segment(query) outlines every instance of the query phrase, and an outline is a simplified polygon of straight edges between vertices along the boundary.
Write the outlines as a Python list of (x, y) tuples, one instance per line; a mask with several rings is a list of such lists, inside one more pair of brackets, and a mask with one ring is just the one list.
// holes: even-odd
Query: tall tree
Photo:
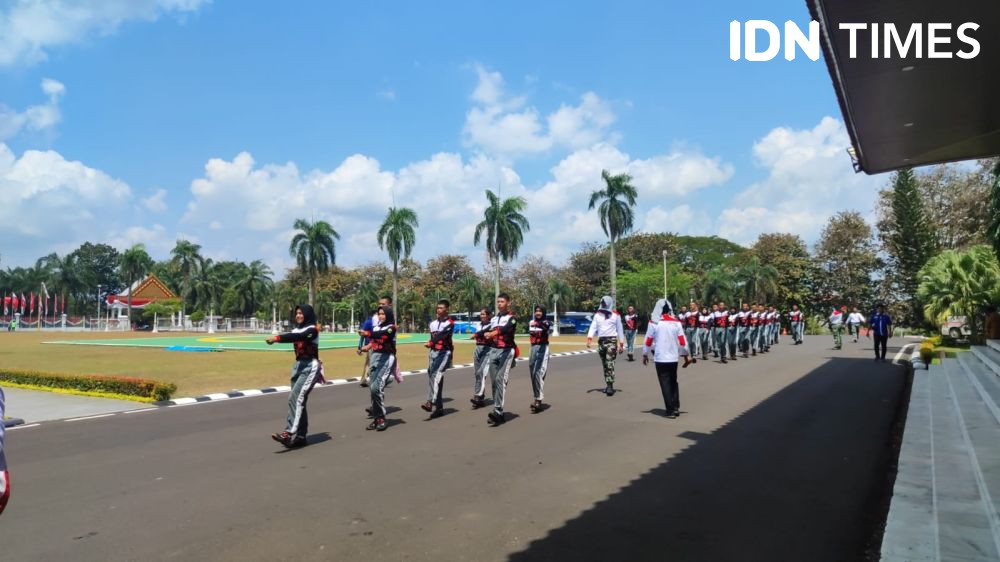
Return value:
[(981, 322), (980, 317), (984, 308), (1000, 300), (1000, 264), (989, 246), (980, 245), (965, 251), (947, 250), (929, 260), (919, 274), (920, 281), (917, 293), (927, 320), (936, 325), (943, 323), (948, 316), (964, 316), (977, 340), (980, 336)]
[(310, 222), (304, 219), (297, 219), (293, 225), (297, 232), (292, 238), (289, 248), (289, 253), (296, 261), (298, 268), (306, 274), (308, 279), (308, 303), (313, 306), (315, 298), (316, 277), (318, 273), (326, 272), (336, 261), (335, 241), (340, 239), (339, 233), (326, 221), (321, 221)]
[(632, 177), (626, 173), (612, 175), (606, 170), (602, 170), (602, 178), (605, 183), (604, 189), (592, 191), (588, 206), (590, 210), (597, 208), (602, 228), (609, 239), (611, 297), (617, 296), (615, 244), (617, 240), (632, 230), (634, 226), (634, 213), (633, 209), (636, 205), (637, 191), (635, 187), (631, 185)]
[[(576, 298), (575, 292), (570, 284), (560, 277), (552, 277), (548, 283), (548, 301), (554, 303), (554, 308), (557, 307), (565, 312), (570, 311), (571, 307), (575, 304)], [(555, 319), (557, 324), (559, 319)]]
[(107, 294), (117, 294), (122, 288), (118, 272), (119, 252), (111, 246), (106, 244), (94, 244), (87, 241), (71, 253), (77, 261), (82, 274), (91, 284), (87, 289), (86, 294), (91, 296), (99, 284), (101, 286), (97, 299), (99, 303)]
[(777, 293), (779, 271), (773, 266), (762, 263), (759, 257), (752, 254), (745, 264), (738, 270), (737, 277), (742, 281), (746, 300), (752, 302), (764, 303)]
[(194, 278), (204, 266), (204, 259), (200, 254), (201, 246), (190, 241), (179, 238), (171, 252), (171, 262), (172, 266), (180, 277), (180, 295), (183, 301), (192, 297), (192, 283)]
[(828, 304), (865, 306), (870, 305), (875, 291), (874, 274), (880, 265), (874, 244), (872, 229), (857, 211), (841, 211), (831, 218), (823, 230), (817, 244), (815, 257), (822, 279), (820, 284), (823, 298)]
[(127, 301), (128, 309), (128, 314), (131, 324), (132, 312), (132, 294), (136, 283), (144, 278), (154, 263), (152, 259), (146, 251), (143, 244), (136, 244), (120, 254), (119, 267), (120, 273), (128, 285)]
[(1000, 261), (1000, 159), (998, 159), (995, 164), (992, 170), (992, 183), (989, 195), (989, 223), (987, 229), (987, 235), (996, 256)]
[(812, 260), (805, 242), (797, 235), (786, 233), (769, 233), (760, 235), (751, 249), (752, 254), (758, 257), (762, 266), (772, 266), (779, 274), (775, 281), (774, 304), (787, 311), (794, 303), (804, 307), (810, 293), (808, 283), (812, 273)]
[(910, 305), (904, 318), (900, 319), (903, 325), (919, 325), (924, 317), (920, 306), (915, 297), (918, 285), (918, 273), (931, 257), (937, 253), (935, 233), (926, 211), (922, 194), (915, 174), (909, 169), (903, 169), (892, 176), (891, 213), (892, 229), (884, 233), (880, 229), (880, 236), (888, 255), (893, 283), (896, 287), (901, 301)]
[(731, 274), (719, 265), (707, 272), (702, 280), (702, 294), (703, 302), (708, 303), (718, 302), (720, 300), (730, 303), (734, 302), (736, 297), (735, 284), (735, 280)]
[(472, 273), (463, 277), (456, 283), (454, 287), (458, 301), (469, 314), (469, 321), (475, 320), (473, 312), (483, 306), (488, 297), (488, 293), (478, 277)]
[(393, 303), (398, 302), (399, 260), (410, 258), (415, 242), (415, 230), (419, 225), (417, 214), (411, 209), (404, 207), (390, 207), (384, 220), (377, 233), (377, 240), (380, 247), (387, 252), (393, 265)]
[(258, 303), (273, 287), (273, 272), (270, 267), (261, 260), (253, 260), (243, 271), (233, 284), (233, 288), (242, 306), (244, 314), (253, 315), (257, 310)]
[(490, 190), (486, 190), (488, 205), (484, 212), (484, 219), (476, 226), (474, 234), (474, 245), (479, 246), (481, 241), (485, 241), (488, 256), (495, 266), (495, 275), (494, 279), (495, 297), (500, 294), (500, 271), (502, 262), (509, 262), (516, 258), (524, 239), (524, 234), (530, 230), (529, 220), (523, 215), (528, 203), (523, 197), (512, 197), (501, 200), (499, 196)]

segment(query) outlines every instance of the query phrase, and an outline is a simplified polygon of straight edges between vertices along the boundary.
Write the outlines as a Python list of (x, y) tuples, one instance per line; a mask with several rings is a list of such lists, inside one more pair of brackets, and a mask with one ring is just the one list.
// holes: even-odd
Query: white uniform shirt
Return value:
[(864, 316), (859, 312), (853, 312), (848, 315), (847, 323), (852, 324), (861, 324), (865, 322)]
[(648, 355), (650, 348), (654, 351), (653, 360), (657, 363), (675, 363), (679, 361), (679, 357), (689, 355), (681, 321), (668, 315), (664, 315), (658, 323), (650, 323), (647, 332), (643, 349), (643, 356)]
[(831, 326), (837, 326), (842, 325), (843, 321), (843, 314), (838, 311), (835, 311), (830, 315), (829, 320)]
[(624, 341), (624, 332), (621, 317), (616, 313), (612, 313), (606, 317), (602, 312), (598, 312), (593, 315), (593, 319), (588, 332), (588, 338), (618, 337), (619, 341)]

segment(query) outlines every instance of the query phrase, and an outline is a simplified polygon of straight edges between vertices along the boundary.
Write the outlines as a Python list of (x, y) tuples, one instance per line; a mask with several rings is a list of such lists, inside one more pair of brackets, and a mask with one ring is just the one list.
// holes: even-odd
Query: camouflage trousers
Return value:
[(616, 337), (603, 337), (598, 339), (598, 351), (603, 367), (605, 380), (606, 384), (613, 384), (615, 381), (615, 363), (618, 353), (618, 341)]

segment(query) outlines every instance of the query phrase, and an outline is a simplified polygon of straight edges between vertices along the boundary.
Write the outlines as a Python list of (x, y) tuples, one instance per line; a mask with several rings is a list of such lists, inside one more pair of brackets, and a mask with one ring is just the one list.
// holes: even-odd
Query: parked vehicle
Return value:
[(577, 333), (577, 324), (561, 314), (559, 319), (558, 326), (555, 325), (553, 313), (548, 313), (547, 316), (548, 320), (553, 323), (552, 332), (554, 333), (557, 328), (560, 334), (572, 334)]
[(470, 318), (469, 313), (453, 313), (449, 315), (455, 322), (454, 332), (463, 334), (474, 333), (480, 329), (481, 323), (478, 319), (478, 314), (474, 315), (474, 319)]
[(949, 336), (955, 339), (961, 339), (972, 335), (971, 329), (966, 323), (966, 317), (962, 316), (950, 316), (940, 329), (941, 334)]

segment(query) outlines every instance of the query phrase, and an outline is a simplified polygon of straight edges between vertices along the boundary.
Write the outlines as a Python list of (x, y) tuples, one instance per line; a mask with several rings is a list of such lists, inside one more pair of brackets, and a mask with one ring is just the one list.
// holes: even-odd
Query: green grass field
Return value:
[[(150, 334), (146, 337), (123, 337), (115, 339), (104, 339), (98, 340), (84, 339), (45, 341), (44, 344), (125, 347), (167, 348), (178, 347), (238, 351), (277, 351), (286, 350), (288, 346), (276, 345), (267, 345), (264, 340), (268, 336), (259, 334), (205, 334), (178, 336), (166, 336)], [(348, 348), (356, 348), (358, 341), (358, 335), (347, 333), (323, 333), (320, 338), (319, 346), (321, 350)], [(397, 344), (422, 344), (428, 340), (429, 334), (410, 333), (397, 335)]]
[[(248, 350), (201, 353), (166, 351), (162, 342), (166, 339), (160, 334), (126, 333), (65, 333), (23, 331), (15, 333), (0, 332), (0, 367), (77, 374), (91, 374), (148, 378), (176, 384), (178, 397), (287, 384), (293, 357), (290, 344), (276, 344), (270, 348), (263, 343), (264, 335), (225, 335), (261, 347)], [(349, 338), (350, 344), (345, 347), (324, 350), (321, 354), (328, 378), (346, 378), (360, 375), (364, 359), (355, 353), (356, 335), (323, 333), (322, 339), (335, 343), (341, 338)], [(397, 355), (403, 370), (425, 369), (427, 365), (427, 351), (422, 345), (400, 345)], [(553, 353), (585, 348), (585, 338), (578, 336), (563, 336), (553, 340)], [(471, 363), (474, 345), (462, 335), (456, 338), (455, 364)], [(188, 334), (180, 337), (194, 342), (208, 334)], [(121, 346), (79, 344), (123, 341)], [(414, 343), (426, 342), (426, 337), (413, 334)], [(59, 345), (47, 343), (53, 341), (73, 342), (78, 345)], [(527, 353), (527, 340), (519, 337), (523, 352)], [(137, 341), (149, 341), (150, 346), (136, 346)], [(212, 342), (197, 342), (198, 347)]]

